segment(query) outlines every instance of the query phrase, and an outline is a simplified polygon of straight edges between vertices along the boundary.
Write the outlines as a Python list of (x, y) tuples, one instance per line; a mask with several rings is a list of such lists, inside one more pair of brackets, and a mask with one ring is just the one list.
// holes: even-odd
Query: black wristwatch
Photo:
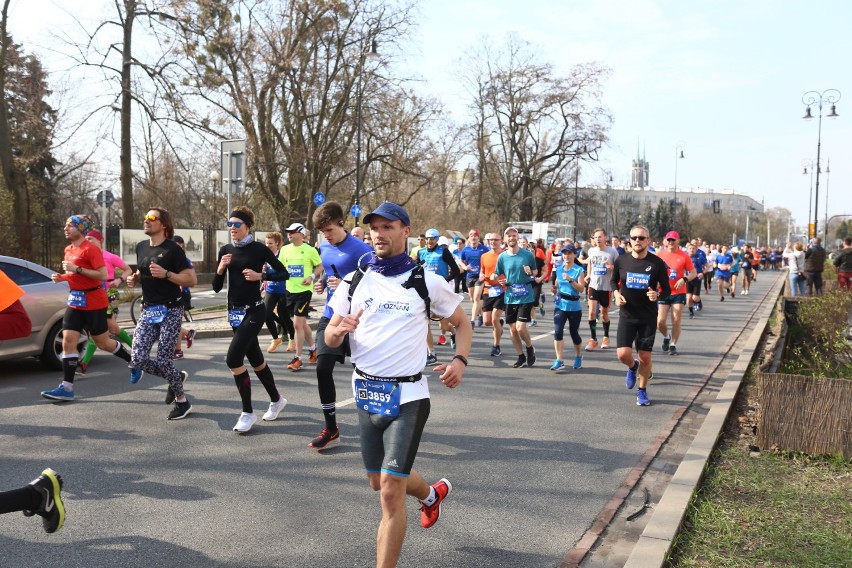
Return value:
[(166, 271), (165, 275), (165, 279), (169, 280), (172, 274), (170, 271)]
[(453, 360), (459, 359), (465, 366), (468, 366), (468, 362), (467, 358), (461, 355), (455, 355), (453, 358)]
[(77, 274), (81, 274), (83, 269), (83, 268), (78, 266), (75, 270), (76, 275)]

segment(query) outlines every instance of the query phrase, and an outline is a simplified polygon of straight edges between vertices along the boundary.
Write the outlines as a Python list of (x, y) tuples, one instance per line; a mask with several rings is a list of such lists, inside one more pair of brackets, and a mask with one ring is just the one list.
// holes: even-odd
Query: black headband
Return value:
[(253, 224), (251, 217), (246, 213), (242, 211), (236, 210), (231, 212), (230, 217), (238, 218), (245, 222), (248, 227), (251, 227)]

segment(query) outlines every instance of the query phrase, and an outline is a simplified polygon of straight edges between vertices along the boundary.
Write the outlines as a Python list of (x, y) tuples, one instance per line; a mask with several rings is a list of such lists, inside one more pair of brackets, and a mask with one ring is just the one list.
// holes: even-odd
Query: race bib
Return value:
[(401, 389), (399, 383), (394, 381), (372, 381), (360, 378), (356, 380), (355, 399), (356, 405), (360, 408), (372, 414), (376, 414), (391, 417), (399, 416), (400, 406), (400, 399)]
[(631, 289), (646, 289), (650, 287), (650, 273), (641, 273), (627, 272), (626, 288)]
[(237, 308), (233, 309), (228, 309), (228, 320), (231, 327), (235, 328), (240, 326), (246, 314), (245, 308)]
[(167, 313), (167, 307), (164, 305), (150, 305), (144, 307), (142, 317), (146, 323), (157, 324), (162, 323)]
[(82, 290), (71, 290), (67, 302), (67, 306), (75, 308), (85, 308), (87, 305), (86, 296), (86, 292)]
[(525, 284), (512, 284), (510, 288), (510, 296), (513, 298), (520, 298), (524, 297), (528, 295), (530, 290), (529, 285)]
[(596, 264), (594, 265), (593, 266), (593, 275), (600, 276), (606, 275), (607, 269), (605, 264)]
[(304, 278), (304, 265), (288, 265), (287, 267), (289, 274), (291, 278)]
[(490, 286), (488, 292), (488, 296), (492, 298), (498, 297), (502, 295), (503, 294), (503, 290), (501, 286)]

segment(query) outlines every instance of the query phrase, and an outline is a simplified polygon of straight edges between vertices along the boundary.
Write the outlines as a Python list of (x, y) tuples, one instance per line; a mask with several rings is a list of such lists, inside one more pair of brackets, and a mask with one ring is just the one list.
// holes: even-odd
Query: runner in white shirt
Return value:
[(586, 262), (588, 283), (588, 299), (589, 313), (588, 320), (591, 336), (584, 350), (592, 351), (598, 347), (597, 334), (597, 314), (599, 304), (603, 326), (603, 339), (600, 345), (603, 350), (609, 347), (609, 334), (610, 326), (609, 309), (612, 289), (610, 283), (614, 262), (619, 255), (616, 249), (608, 245), (607, 232), (601, 228), (596, 228), (593, 233), (592, 241), (593, 245), (588, 251), (588, 258)]
[[(357, 271), (344, 277), (328, 304), (334, 313), (325, 331), (326, 346), (337, 347), (348, 334), (353, 365), (353, 388), (359, 416), (362, 457), (372, 490), (381, 491), (382, 516), (377, 535), (376, 566), (395, 566), (398, 561), (406, 529), (405, 495), (412, 495), (421, 501), (421, 526), (428, 529), (438, 521), (442, 502), (453, 488), (448, 480), (442, 479), (430, 486), (412, 467), (430, 409), (429, 388), (421, 373), (427, 359), (422, 347), (428, 328), (427, 306), (412, 275), (427, 285), (430, 313), (446, 318), (456, 330), (456, 354), (449, 363), (434, 367), (442, 384), (450, 388), (460, 386), (471, 345), (472, 327), (460, 305), (461, 299), (443, 277), (419, 268), (406, 252), (406, 243), (411, 230), (408, 213), (397, 204), (385, 202), (363, 219), (369, 226), (376, 254), (361, 277)], [(360, 279), (351, 294), (354, 277)]]

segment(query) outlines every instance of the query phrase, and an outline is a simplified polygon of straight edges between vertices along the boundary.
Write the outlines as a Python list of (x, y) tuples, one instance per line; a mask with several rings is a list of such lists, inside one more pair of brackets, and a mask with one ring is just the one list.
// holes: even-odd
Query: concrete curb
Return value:
[[(727, 377), (700, 428), (660, 500), (654, 507), (652, 516), (625, 564), (625, 568), (657, 568), (664, 565), (696, 488), (700, 484), (711, 455), (717, 444), (735, 399), (776, 303), (772, 301), (764, 305), (758, 317), (764, 324), (756, 326), (747, 340), (741, 353)], [(786, 280), (782, 279), (775, 283), (770, 298), (777, 299)]]

